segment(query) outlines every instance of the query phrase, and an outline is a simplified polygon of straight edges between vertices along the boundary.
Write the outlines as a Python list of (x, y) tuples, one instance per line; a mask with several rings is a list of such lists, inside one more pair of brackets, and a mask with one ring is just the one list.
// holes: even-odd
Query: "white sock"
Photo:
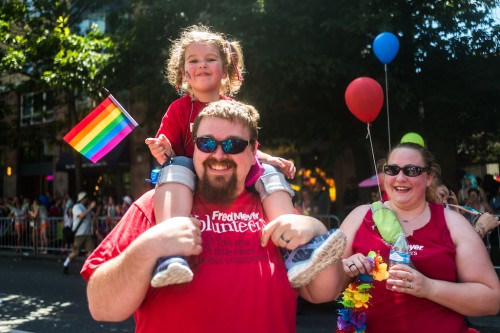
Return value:
[(64, 264), (62, 265), (66, 267), (67, 266), (68, 266), (71, 261), (71, 259), (67, 258), (66, 257)]

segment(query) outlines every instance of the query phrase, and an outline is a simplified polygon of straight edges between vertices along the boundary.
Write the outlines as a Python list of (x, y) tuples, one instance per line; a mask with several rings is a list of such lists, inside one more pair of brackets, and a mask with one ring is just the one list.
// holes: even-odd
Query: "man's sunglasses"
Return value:
[(235, 138), (227, 139), (222, 141), (218, 141), (213, 138), (203, 136), (205, 137), (196, 137), (194, 140), (196, 145), (199, 150), (205, 153), (210, 153), (216, 150), (218, 145), (220, 145), (225, 154), (238, 154), (244, 151), (247, 146), (252, 142), (248, 140), (239, 139)]
[(385, 164), (383, 167), (383, 171), (386, 175), (393, 176), (397, 176), (400, 172), (402, 170), (404, 175), (408, 176), (409, 177), (416, 177), (429, 170), (428, 168), (409, 164), (403, 167), (400, 167), (394, 164)]

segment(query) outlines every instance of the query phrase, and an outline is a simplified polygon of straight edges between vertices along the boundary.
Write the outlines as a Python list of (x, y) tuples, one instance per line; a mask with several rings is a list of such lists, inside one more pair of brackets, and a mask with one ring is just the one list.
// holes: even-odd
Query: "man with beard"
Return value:
[[(326, 232), (324, 225), (314, 218), (298, 215), (284, 215), (268, 223), (265, 218), (259, 196), (245, 189), (245, 179), (255, 159), (259, 115), (253, 107), (233, 101), (220, 101), (209, 104), (198, 116), (193, 127), (195, 146), (193, 161), (199, 181), (194, 198), (192, 217), (176, 217), (159, 224), (154, 222), (153, 191), (146, 193), (134, 203), (120, 222), (87, 260), (81, 273), (88, 282), (87, 292), (90, 311), (94, 319), (102, 321), (122, 321), (134, 314), (137, 332), (241, 332), (286, 333), (296, 331), (296, 303), (298, 294), (310, 302), (324, 302), (333, 300), (338, 296), (331, 282), (339, 272), (340, 265), (332, 265), (321, 271), (311, 283), (297, 290), (290, 286), (279, 246), (291, 250)], [(163, 288), (150, 288), (150, 277), (158, 258), (170, 256), (185, 256), (190, 258), (190, 264), (195, 274), (191, 283), (171, 285)], [(342, 239), (334, 256), (340, 257), (345, 247), (345, 235)]]

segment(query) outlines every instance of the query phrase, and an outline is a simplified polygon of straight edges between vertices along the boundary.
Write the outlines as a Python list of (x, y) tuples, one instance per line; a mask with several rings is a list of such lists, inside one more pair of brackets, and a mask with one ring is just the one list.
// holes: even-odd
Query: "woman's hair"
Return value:
[[(435, 178), (441, 178), (441, 167), (437, 163), (432, 153), (426, 148), (421, 145), (410, 142), (403, 142), (405, 143), (400, 143), (389, 151), (386, 158), (379, 161), (378, 164), (380, 170), (387, 162), (390, 156), (396, 149), (403, 148), (412, 149), (417, 151), (420, 155), (424, 163), (424, 165), (427, 169), (427, 173), (431, 175)], [(437, 182), (433, 181), (430, 185), (426, 190), (426, 201), (436, 202), (436, 198)]]
[(466, 187), (465, 181), (466, 179), (470, 181), (470, 187), (472, 188), (476, 188), (478, 187), (478, 183), (476, 178), (474, 175), (467, 173), (465, 173), (461, 181), (461, 187), (465, 189)]
[(223, 71), (228, 75), (221, 81), (220, 95), (229, 96), (236, 94), (239, 90), (243, 81), (244, 65), (242, 48), (237, 40), (229, 40), (224, 34), (213, 32), (207, 27), (201, 24), (186, 27), (181, 33), (179, 38), (173, 41), (170, 51), (169, 57), (166, 63), (166, 75), (170, 84), (179, 90), (184, 90), (192, 94), (191, 86), (182, 80), (185, 63), (185, 52), (188, 45), (195, 44), (209, 44), (214, 45), (219, 51), (221, 56)]

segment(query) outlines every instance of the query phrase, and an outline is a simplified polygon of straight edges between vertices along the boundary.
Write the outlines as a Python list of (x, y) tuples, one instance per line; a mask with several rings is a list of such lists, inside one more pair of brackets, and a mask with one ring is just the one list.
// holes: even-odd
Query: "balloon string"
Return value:
[(376, 164), (375, 157), (372, 140), (370, 129), (370, 123), (367, 123), (367, 138), (369, 138), (373, 161), (375, 171), (375, 175), (377, 182), (377, 184), (379, 195), (380, 200), (382, 200), (382, 196), (380, 184), (377, 169)]
[(385, 77), (386, 95), (386, 102), (387, 118), (388, 134), (389, 152), (391, 149), (391, 141), (390, 126), (389, 107), (389, 99), (388, 84), (387, 65), (388, 64), (384, 64), (385, 73)]

